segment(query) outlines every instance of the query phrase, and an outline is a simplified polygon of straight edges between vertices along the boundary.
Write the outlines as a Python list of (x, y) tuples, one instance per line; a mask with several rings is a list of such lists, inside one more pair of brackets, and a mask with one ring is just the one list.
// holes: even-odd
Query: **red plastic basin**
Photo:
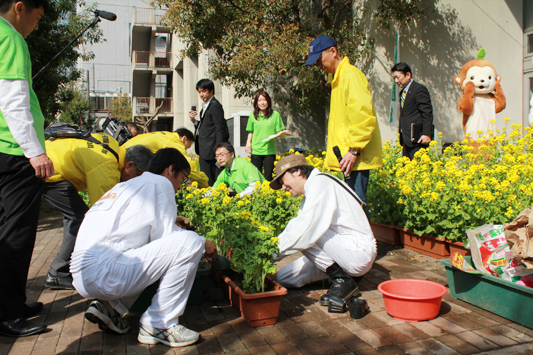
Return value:
[(378, 290), (383, 294), (385, 308), (388, 314), (397, 319), (408, 322), (414, 322), (434, 319), (439, 313), (442, 297), (447, 291), (445, 287), (437, 283), (431, 281), (414, 279), (397, 279), (383, 282), (378, 286)]

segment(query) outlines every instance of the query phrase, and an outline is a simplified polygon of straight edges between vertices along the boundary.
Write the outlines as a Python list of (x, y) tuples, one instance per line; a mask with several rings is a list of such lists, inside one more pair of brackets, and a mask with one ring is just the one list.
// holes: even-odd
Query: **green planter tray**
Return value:
[[(438, 261), (445, 266), (451, 296), (518, 323), (533, 329), (533, 288), (518, 285), (487, 274), (473, 274), (461, 271), (450, 264), (449, 259), (443, 259)], [(474, 267), (470, 256), (466, 256), (465, 260)]]

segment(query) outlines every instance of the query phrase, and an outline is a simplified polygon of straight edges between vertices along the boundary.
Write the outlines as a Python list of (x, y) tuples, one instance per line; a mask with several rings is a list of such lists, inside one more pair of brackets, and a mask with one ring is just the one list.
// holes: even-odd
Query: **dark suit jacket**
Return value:
[(215, 159), (215, 148), (217, 144), (229, 140), (229, 132), (227, 123), (224, 117), (224, 112), (221, 104), (214, 96), (206, 109), (205, 113), (201, 109), (200, 116), (200, 121), (196, 121), (195, 126), (195, 152), (204, 160), (211, 160)]
[(414, 81), (412, 81), (405, 98), (404, 105), (400, 112), (400, 121), (399, 125), (400, 133), (400, 144), (410, 147), (418, 146), (419, 144), (415, 142), (411, 142), (411, 123), (423, 123), (423, 135), (427, 135), (433, 139), (434, 133), (433, 119), (431, 99), (428, 91), (426, 87)]

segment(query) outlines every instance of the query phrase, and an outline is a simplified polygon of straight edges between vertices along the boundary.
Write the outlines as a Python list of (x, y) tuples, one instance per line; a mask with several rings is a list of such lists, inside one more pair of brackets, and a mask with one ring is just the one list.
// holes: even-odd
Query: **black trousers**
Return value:
[(0, 321), (17, 319), (25, 316), (28, 309), (26, 305), (26, 285), (31, 258), (35, 244), (39, 213), (43, 180), (36, 177), (35, 172), (28, 159), (22, 156), (14, 156), (0, 153), (0, 272), (1, 276), (0, 293)]
[(421, 149), (421, 148), (425, 148), (428, 146), (418, 144), (418, 145), (411, 147), (404, 145), (403, 146), (402, 152), (403, 156), (409, 157), (411, 161), (414, 157), (415, 153)]
[(66, 277), (70, 276), (70, 272), (69, 268), (71, 256), (74, 248), (77, 234), (85, 214), (89, 209), (74, 187), (69, 181), (61, 181), (52, 183), (45, 183), (43, 187), (43, 196), (48, 202), (61, 211), (63, 215), (64, 233), (62, 244), (58, 253), (52, 262), (49, 271), (52, 276), (59, 277)]
[[(251, 154), (251, 160), (252, 164), (263, 174), (266, 180), (271, 181), (273, 177), (272, 174), (274, 170), (274, 163), (277, 155), (255, 155)], [(264, 167), (264, 172), (262, 171)]]
[(209, 186), (213, 186), (218, 176), (223, 169), (224, 168), (218, 168), (216, 165), (216, 159), (209, 159), (211, 160), (204, 159), (203, 160), (201, 156), (199, 158), (200, 170), (206, 174), (209, 180), (208, 183)]

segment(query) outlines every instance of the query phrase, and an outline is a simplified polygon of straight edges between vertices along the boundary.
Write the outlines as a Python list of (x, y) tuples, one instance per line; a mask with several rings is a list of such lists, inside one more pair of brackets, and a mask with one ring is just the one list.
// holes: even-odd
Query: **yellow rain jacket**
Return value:
[(361, 71), (349, 63), (349, 59), (345, 56), (336, 70), (332, 84), (330, 111), (328, 127), (327, 150), (324, 167), (330, 170), (340, 171), (338, 159), (333, 152), (333, 147), (338, 146), (343, 157), (350, 148), (356, 148), (361, 152), (351, 170), (354, 171), (375, 169), (382, 166), (382, 145), (380, 132), (367, 79)]
[(88, 189), (90, 205), (94, 204), (101, 196), (115, 185), (120, 182), (121, 172), (124, 165), (125, 155), (125, 149), (119, 146), (117, 141), (109, 135), (102, 133), (93, 133), (92, 136), (98, 140), (106, 144), (119, 155), (119, 160), (110, 152), (100, 145), (83, 139), (71, 138), (57, 138), (51, 141), (46, 139), (45, 144), (48, 157), (52, 160), (55, 172), (53, 176), (46, 181), (48, 183), (61, 181), (65, 180), (69, 182), (79, 191), (83, 191)]
[(196, 181), (199, 187), (208, 187), (208, 178), (205, 173), (199, 171), (197, 164), (193, 162), (186, 152), (186, 147), (179, 137), (178, 133), (165, 131), (157, 131), (137, 135), (123, 144), (122, 147), (128, 148), (134, 145), (142, 145), (150, 149), (154, 153), (163, 148), (175, 148), (186, 158), (190, 165), (191, 171), (189, 178), (192, 181)]

